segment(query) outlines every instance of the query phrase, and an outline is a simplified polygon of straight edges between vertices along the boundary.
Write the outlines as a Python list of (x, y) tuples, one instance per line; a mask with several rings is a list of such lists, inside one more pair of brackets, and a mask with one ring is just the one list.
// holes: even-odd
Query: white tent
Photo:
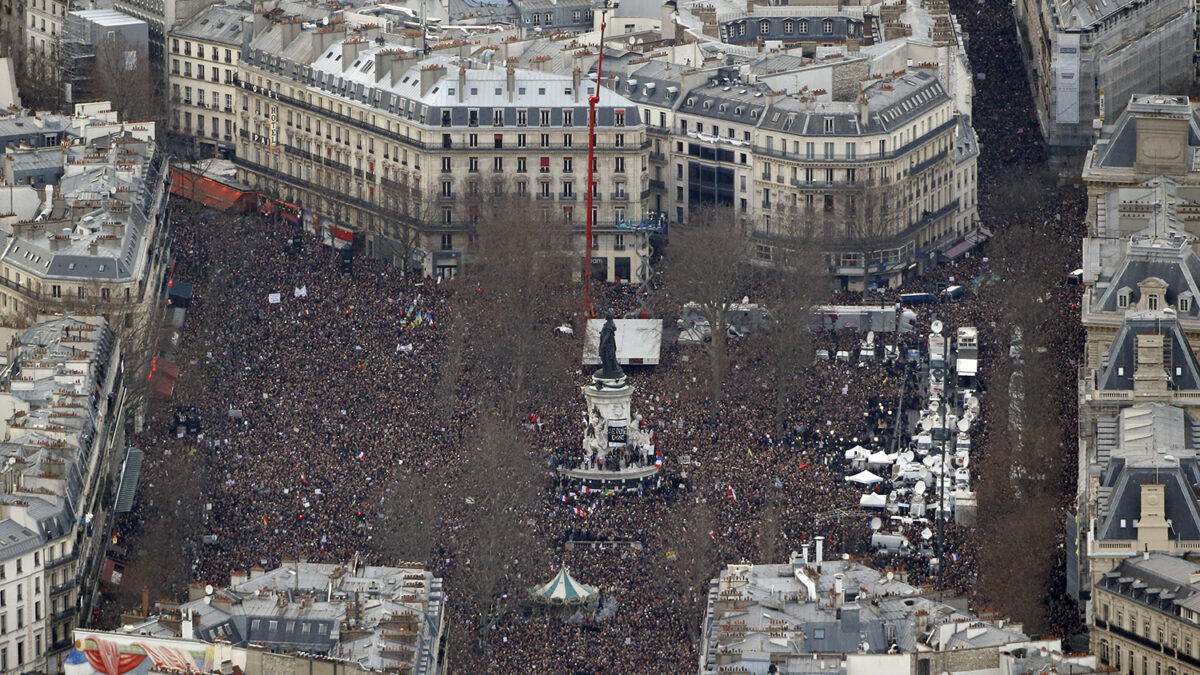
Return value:
[(860, 506), (871, 508), (882, 508), (886, 505), (887, 499), (886, 495), (870, 493), (868, 494), (864, 494), (860, 499)]
[(886, 453), (882, 451), (876, 451), (867, 458), (867, 463), (870, 465), (889, 465), (895, 462), (895, 458), (891, 457)]
[(531, 590), (531, 594), (536, 601), (547, 604), (571, 605), (588, 603), (598, 595), (598, 588), (580, 583), (571, 576), (567, 568), (563, 567), (557, 575), (547, 583)]
[(848, 460), (865, 460), (870, 456), (870, 452), (865, 448), (860, 445), (857, 445), (846, 451), (844, 457)]
[(881, 477), (869, 471), (864, 470), (854, 475), (846, 477), (846, 481), (868, 485), (879, 483), (883, 480)]

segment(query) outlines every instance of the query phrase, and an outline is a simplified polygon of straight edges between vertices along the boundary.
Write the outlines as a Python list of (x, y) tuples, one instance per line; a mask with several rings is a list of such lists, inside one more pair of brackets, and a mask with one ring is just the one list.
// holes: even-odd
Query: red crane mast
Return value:
[(596, 111), (602, 79), (603, 49), (604, 34), (606, 26), (606, 12), (602, 12), (602, 17), (600, 26), (599, 59), (597, 69), (595, 91), (588, 96), (589, 110), (589, 128), (587, 182), (587, 199), (585, 253), (583, 263), (584, 296), (583, 313), (585, 318), (593, 318), (595, 314), (590, 292), (592, 241), (593, 237), (593, 199), (595, 187), (594, 180), (594, 164)]

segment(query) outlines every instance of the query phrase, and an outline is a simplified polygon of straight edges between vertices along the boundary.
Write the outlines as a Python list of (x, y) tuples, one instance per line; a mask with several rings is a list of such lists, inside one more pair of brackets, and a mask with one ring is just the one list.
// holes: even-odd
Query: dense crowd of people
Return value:
[[(360, 256), (345, 275), (335, 252), (306, 236), (298, 248), (290, 245), (296, 229), (252, 215), (235, 218), (204, 215), (181, 219), (175, 230), (176, 278), (196, 281), (197, 295), (183, 326), (177, 357), (183, 368), (171, 404), (156, 409), (138, 441), (147, 453), (143, 485), (166, 485), (171, 456), (194, 454), (204, 466), (202, 494), (206, 531), (183, 538), (195, 580), (227, 583), (230, 571), (299, 557), (330, 562), (378, 552), (384, 522), (398, 482), (423, 481), (442, 516), (427, 562), (450, 588), (452, 654), (460, 672), (695, 672), (698, 627), (710, 580), (728, 562), (781, 560), (816, 535), (826, 536), (826, 552), (867, 556), (875, 565), (905, 567), (917, 582), (934, 581), (927, 554), (918, 543), (899, 555), (872, 551), (868, 514), (857, 506), (864, 488), (847, 483), (843, 451), (853, 445), (889, 449), (908, 442), (908, 410), (922, 405), (918, 379), (905, 361), (808, 359), (795, 374), (795, 389), (781, 404), (766, 367), (770, 337), (753, 335), (731, 342), (725, 397), (712, 409), (706, 361), (699, 348), (664, 344), (660, 366), (628, 369), (637, 411), (665, 459), (656, 490), (634, 495), (583, 494), (544, 472), (540, 497), (511, 518), (539, 544), (533, 554), (505, 563), (512, 570), (488, 607), (454, 590), (473, 564), (472, 508), (456, 488), (473, 415), (468, 396), (459, 391), (452, 415), (434, 414), (440, 384), (449, 376), (469, 387), (473, 372), (447, 373), (450, 326), (466, 307), (463, 296), (475, 290), (461, 280), (418, 279)], [(1035, 113), (1030, 104), (1007, 2), (951, 3), (970, 39), (971, 59), (978, 74), (974, 122), (981, 139), (979, 191), (983, 224), (997, 235), (992, 244), (899, 289), (840, 294), (834, 302), (895, 302), (901, 291), (938, 290), (951, 283), (968, 287), (967, 297), (920, 310), (914, 333), (880, 336), (879, 342), (920, 348), (932, 320), (980, 328), (982, 379), (1008, 354), (1011, 334), (1000, 309), (1011, 278), (1029, 274), (1031, 261), (1014, 258), (1013, 238), (1054, 253), (1039, 263), (1073, 270), (1084, 213), (1078, 190), (1057, 187), (1017, 205), (999, 199), (1012, 175), (1046, 167)], [(512, 421), (550, 466), (579, 454), (586, 421), (580, 388), (589, 372), (564, 372), (552, 403)], [(523, 593), (564, 565), (617, 606), (614, 615), (569, 622), (529, 609)], [(963, 593), (975, 592), (980, 574), (973, 531), (948, 523), (939, 582)], [(1058, 317), (1049, 340), (1064, 355), (1060, 379), (1072, 377), (1078, 347), (1077, 288), (1062, 282), (1045, 289)], [(816, 331), (811, 348), (856, 353), (863, 336), (852, 331)], [(639, 305), (630, 287), (598, 288), (598, 305), (620, 315)], [(200, 437), (170, 432), (175, 404), (194, 406), (204, 418)], [(986, 454), (998, 411), (985, 406), (984, 418), (973, 431), (973, 447)], [(636, 542), (636, 546), (562, 547), (567, 540)], [(143, 535), (135, 512), (123, 531), (135, 545)], [(558, 345), (578, 355), (579, 342), (564, 336)], [(147, 487), (138, 501), (166, 498)], [(1072, 415), (1069, 391), (1061, 414)], [(904, 532), (916, 543), (919, 525)], [(482, 629), (480, 615), (496, 617)]]

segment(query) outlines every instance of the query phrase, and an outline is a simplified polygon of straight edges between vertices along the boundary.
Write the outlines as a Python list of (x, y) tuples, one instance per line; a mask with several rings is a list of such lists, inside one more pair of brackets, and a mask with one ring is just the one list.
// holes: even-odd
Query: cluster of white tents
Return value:
[[(947, 518), (955, 517), (956, 508), (974, 508), (975, 500), (970, 477), (971, 428), (979, 416), (980, 403), (973, 390), (961, 389), (951, 395), (931, 388), (919, 416), (916, 433), (904, 449), (894, 453), (868, 449), (858, 444), (844, 452), (849, 469), (846, 481), (870, 489), (860, 496), (859, 507), (884, 511), (891, 515), (889, 520), (905, 524), (926, 523), (941, 514)], [(907, 545), (902, 534), (882, 532), (883, 518), (872, 518), (873, 542), (878, 546)]]

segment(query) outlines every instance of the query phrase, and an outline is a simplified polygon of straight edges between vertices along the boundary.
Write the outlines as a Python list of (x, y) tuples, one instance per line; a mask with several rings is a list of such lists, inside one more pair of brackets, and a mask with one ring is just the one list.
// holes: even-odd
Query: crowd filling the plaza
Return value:
[[(481, 557), (475, 495), (462, 489), (464, 461), (473, 450), (479, 417), (469, 399), (484, 364), (469, 357), (483, 331), (468, 336), (452, 412), (441, 411), (437, 392), (450, 349), (450, 327), (471, 322), (469, 294), (481, 292), (469, 278), (439, 281), (414, 277), (361, 255), (345, 275), (336, 252), (307, 237), (298, 251), (289, 246), (294, 230), (255, 216), (178, 218), (174, 277), (194, 282), (197, 291), (180, 336), (181, 375), (170, 404), (157, 407), (137, 441), (147, 453), (139, 500), (151, 499), (173, 465), (163, 457), (190, 456), (205, 469), (200, 488), (207, 530), (185, 538), (195, 580), (224, 585), (232, 570), (276, 566), (286, 557), (334, 563), (362, 553), (385, 565), (395, 533), (388, 515), (411, 485), (439, 516), (425, 562), (448, 583), (454, 661), (461, 672), (695, 672), (698, 624), (711, 579), (722, 564), (740, 561), (779, 562), (817, 535), (826, 537), (826, 551), (865, 556), (872, 564), (906, 568), (914, 582), (931, 581), (929, 560), (912, 547), (903, 553), (874, 552), (868, 522), (859, 506), (864, 487), (847, 482), (846, 450), (857, 444), (875, 450), (892, 443), (897, 409), (921, 408), (915, 373), (904, 361), (808, 359), (781, 425), (760, 365), (769, 358), (767, 338), (753, 334), (730, 342), (724, 395), (713, 412), (702, 348), (664, 343), (660, 365), (626, 368), (641, 426), (653, 435), (655, 449), (638, 459), (661, 466), (652, 488), (629, 495), (582, 489), (556, 476), (557, 465), (597, 460), (580, 454), (587, 420), (581, 389), (593, 368), (578, 366), (579, 339), (565, 334), (554, 338), (578, 369), (563, 372), (551, 403), (509, 419), (536, 461), (538, 498), (505, 514), (507, 526), (536, 544), (509, 561), (489, 602), (459, 591), (481, 567), (502, 562)], [(1007, 3), (990, 0), (955, 9), (971, 39), (974, 67), (988, 77), (974, 101), (981, 142), (980, 188), (984, 223), (1002, 239), (1008, 230), (1035, 228), (1046, 243), (1076, 251), (1083, 216), (1081, 195), (1069, 189), (1020, 209), (987, 201), (1012, 174), (1044, 163), (1036, 121), (1025, 87)], [(985, 248), (894, 290), (830, 295), (831, 303), (895, 303), (902, 294), (983, 279), (962, 298), (918, 310), (917, 327), (906, 336), (881, 337), (881, 342), (920, 344), (935, 316), (949, 326), (978, 326), (982, 378), (1008, 353), (1009, 330), (995, 321), (1013, 264)], [(549, 579), (565, 564), (581, 582), (598, 587), (608, 612), (571, 622), (520, 607), (528, 589)], [(977, 579), (974, 536), (949, 522), (938, 583), (970, 596)], [(597, 305), (619, 316), (638, 307), (636, 289), (624, 285), (594, 289)], [(812, 349), (856, 352), (864, 336), (856, 331), (814, 330)], [(175, 405), (194, 406), (203, 421), (199, 434), (174, 433)], [(1068, 315), (1079, 291), (1066, 283), (1050, 289), (1047, 301)], [(972, 447), (986, 454), (992, 429), (985, 418), (972, 433)], [(563, 547), (567, 541), (636, 541), (636, 545)], [(119, 533), (136, 543), (141, 530), (135, 517)], [(903, 532), (914, 541), (920, 538), (919, 522)]]

